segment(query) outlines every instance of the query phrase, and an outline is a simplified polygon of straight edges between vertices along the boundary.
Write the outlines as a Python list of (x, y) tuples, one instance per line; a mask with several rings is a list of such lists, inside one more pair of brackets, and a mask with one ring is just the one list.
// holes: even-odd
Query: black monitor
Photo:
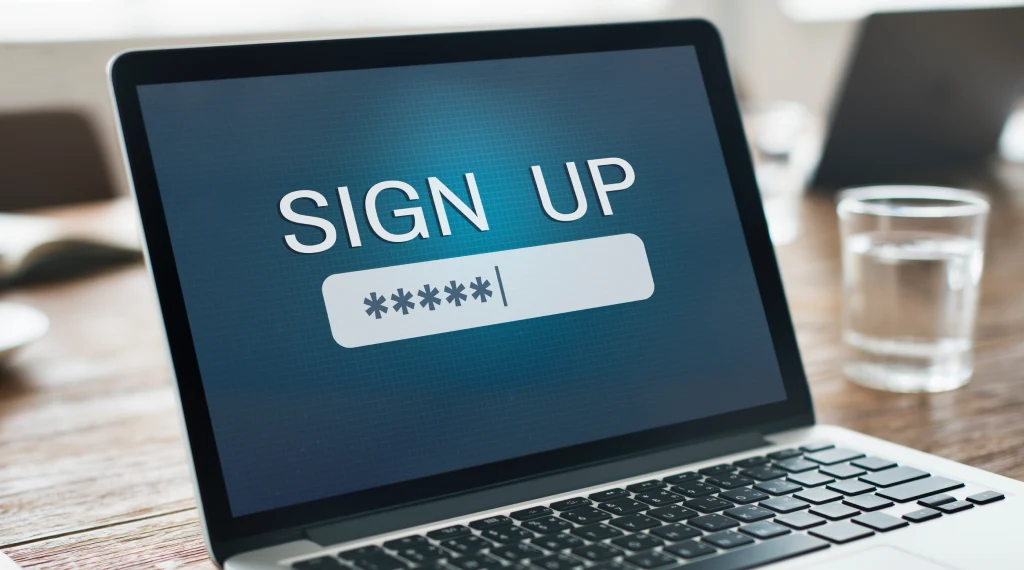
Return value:
[(825, 146), (812, 186), (823, 189), (878, 183), (941, 182), (947, 173), (981, 164), (995, 152), (1005, 122), (1024, 91), (1024, 8), (1006, 8), (874, 14), (865, 20), (832, 113)]

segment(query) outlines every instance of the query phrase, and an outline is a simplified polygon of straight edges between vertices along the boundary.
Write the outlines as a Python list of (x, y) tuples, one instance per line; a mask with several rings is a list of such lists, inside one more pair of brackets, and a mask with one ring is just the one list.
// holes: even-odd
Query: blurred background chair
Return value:
[(0, 114), (0, 211), (11, 211), (106, 199), (115, 197), (115, 189), (97, 131), (85, 116), (78, 112), (66, 110), (39, 110)]

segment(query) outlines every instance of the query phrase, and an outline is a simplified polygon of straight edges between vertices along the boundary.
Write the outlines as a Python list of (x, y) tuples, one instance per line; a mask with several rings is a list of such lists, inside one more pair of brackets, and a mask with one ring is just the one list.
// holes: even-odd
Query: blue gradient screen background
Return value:
[[(691, 46), (640, 50), (142, 86), (138, 91), (233, 514), (239, 516), (783, 400), (785, 393), (696, 57)], [(655, 286), (653, 297), (643, 301), (352, 349), (333, 341), (320, 288), (325, 278), (336, 273), (617, 234), (634, 233), (645, 242)], [(377, 203), (383, 225), (396, 234), (408, 231), (412, 221), (389, 216), (396, 207), (423, 206), (430, 237), (403, 243), (385, 243), (370, 231), (362, 204), (367, 189), (383, 180), (402, 180), (416, 187), (421, 200), (412, 205), (399, 191), (382, 192)], [(449, 205), (452, 235), (442, 237), (429, 197), (426, 177), (435, 176), (469, 203), (463, 174), (474, 172), (491, 230), (481, 233)], [(299, 254), (288, 249), (282, 236), (293, 233), (305, 244), (319, 243), (324, 234), (316, 228), (286, 222), (277, 211), (282, 196), (300, 188), (323, 193), (330, 205), (317, 209), (311, 200), (295, 201), (295, 211), (328, 219), (338, 228), (338, 244), (322, 254)], [(629, 189), (608, 194), (615, 214), (602, 216), (585, 161), (617, 156), (631, 163), (637, 180)], [(590, 206), (584, 218), (559, 223), (544, 215), (529, 169), (541, 165), (556, 209), (569, 213), (576, 208), (564, 164), (576, 161)], [(335, 188), (349, 187), (364, 246), (349, 248)], [(605, 182), (621, 180), (618, 169), (610, 167)]]

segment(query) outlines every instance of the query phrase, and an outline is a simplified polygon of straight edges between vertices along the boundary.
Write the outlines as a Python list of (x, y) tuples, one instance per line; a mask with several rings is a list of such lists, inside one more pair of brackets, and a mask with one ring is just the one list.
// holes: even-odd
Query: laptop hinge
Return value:
[(370, 514), (365, 514), (305, 529), (305, 536), (322, 547), (341, 543), (492, 509), (666, 469), (711, 458), (770, 445), (759, 433), (742, 433), (665, 449), (617, 460), (559, 472), (479, 490)]

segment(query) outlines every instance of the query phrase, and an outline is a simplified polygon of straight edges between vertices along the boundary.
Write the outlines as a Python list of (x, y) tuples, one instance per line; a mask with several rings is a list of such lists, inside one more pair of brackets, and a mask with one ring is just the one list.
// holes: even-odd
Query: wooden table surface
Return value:
[[(22, 351), (8, 369), (0, 372), (0, 550), (25, 567), (60, 568), (212, 568), (202, 542), (155, 301), (144, 267), (136, 265), (72, 281), (6, 292), (0, 299), (22, 301), (44, 310), (53, 322), (47, 337)], [(1024, 478), (1024, 204), (1005, 191), (992, 196), (994, 201), (977, 333), (977, 366), (973, 382), (956, 392), (932, 395), (898, 395), (872, 391), (845, 382), (841, 376), (839, 247), (832, 199), (812, 196), (803, 199), (800, 238), (777, 249), (820, 421), (844, 426), (1019, 479)]]

